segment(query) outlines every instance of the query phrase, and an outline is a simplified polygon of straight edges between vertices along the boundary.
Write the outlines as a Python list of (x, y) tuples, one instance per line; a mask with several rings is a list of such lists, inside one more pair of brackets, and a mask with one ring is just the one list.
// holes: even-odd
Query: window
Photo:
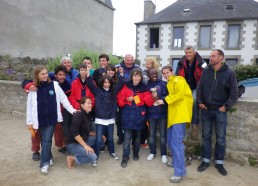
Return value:
[(226, 4), (226, 10), (233, 10), (234, 9), (233, 4)]
[(235, 49), (239, 48), (240, 36), (240, 28), (241, 28), (239, 24), (235, 24), (233, 25), (228, 25), (228, 32), (227, 47), (229, 49)]
[(226, 63), (229, 67), (230, 68), (231, 68), (236, 65), (238, 64), (238, 59), (226, 59)]
[(174, 27), (173, 32), (173, 48), (183, 48), (184, 46), (184, 27)]
[(190, 8), (184, 8), (183, 12), (190, 12)]
[(172, 61), (172, 65), (173, 73), (176, 74), (176, 71), (178, 63), (180, 59), (178, 58), (173, 58)]
[(199, 48), (210, 48), (211, 36), (211, 26), (200, 26), (199, 44)]
[(159, 48), (159, 28), (150, 28), (150, 39), (149, 48), (154, 48), (152, 49), (156, 48)]

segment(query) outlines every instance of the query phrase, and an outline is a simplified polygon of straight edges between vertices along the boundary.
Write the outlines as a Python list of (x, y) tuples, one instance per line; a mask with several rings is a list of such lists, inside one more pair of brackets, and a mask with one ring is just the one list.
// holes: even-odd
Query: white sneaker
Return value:
[(53, 164), (53, 159), (50, 159), (49, 164), (51, 167)]
[(92, 163), (92, 167), (96, 167), (97, 165), (97, 161), (93, 162)]
[(44, 174), (47, 174), (48, 173), (48, 169), (49, 167), (50, 166), (46, 165), (41, 168), (41, 172)]
[(150, 161), (151, 159), (152, 161), (155, 156), (155, 154), (149, 154), (147, 158), (147, 160), (149, 160)]
[(162, 155), (162, 163), (166, 164), (168, 161), (167, 156), (166, 155)]
[(170, 178), (170, 182), (173, 183), (179, 183), (182, 179), (182, 177), (178, 176), (173, 176)]
[(119, 160), (119, 159), (116, 153), (111, 153), (110, 155), (114, 158), (112, 159), (118, 160)]

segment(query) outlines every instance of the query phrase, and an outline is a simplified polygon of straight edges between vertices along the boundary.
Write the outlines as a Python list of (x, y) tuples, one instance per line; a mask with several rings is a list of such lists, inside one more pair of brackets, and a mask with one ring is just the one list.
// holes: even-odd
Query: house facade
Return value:
[[(230, 67), (239, 64), (258, 64), (258, 2), (251, 0), (195, 0), (179, 0), (157, 14), (150, 15), (150, 9), (148, 10), (149, 14), (142, 22), (136, 23), (137, 30), (136, 35), (136, 56), (141, 62), (141, 66), (144, 66), (146, 57), (151, 56), (157, 57), (161, 67), (165, 65), (172, 65), (175, 71), (179, 59), (184, 55), (184, 48), (188, 45), (193, 45), (205, 61), (209, 62), (209, 57), (211, 50), (216, 48), (224, 50), (225, 56), (224, 60)], [(145, 0), (146, 7), (155, 6), (150, 0)]]
[(0, 56), (9, 55), (12, 57), (24, 57), (28, 56), (32, 58), (43, 58), (54, 57), (66, 54), (82, 48), (92, 51), (109, 53), (113, 53), (113, 26), (114, 10), (111, 0), (78, 0), (74, 1), (66, 0), (51, 1), (33, 0), (19, 1), (21, 0), (0, 0)]

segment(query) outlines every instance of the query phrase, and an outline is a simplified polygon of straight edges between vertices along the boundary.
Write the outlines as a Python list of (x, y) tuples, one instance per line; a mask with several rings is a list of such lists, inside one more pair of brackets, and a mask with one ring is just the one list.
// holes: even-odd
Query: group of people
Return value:
[[(186, 174), (184, 148), (183, 140), (188, 127), (192, 127), (192, 139), (197, 141), (199, 118), (199, 109), (201, 109), (202, 133), (202, 162), (197, 171), (202, 172), (209, 166), (211, 158), (211, 142), (213, 124), (215, 125), (216, 141), (214, 156), (215, 166), (222, 175), (228, 175), (223, 165), (225, 150), (227, 117), (227, 110), (237, 102), (238, 92), (235, 73), (223, 63), (224, 54), (222, 50), (216, 48), (211, 52), (209, 65), (205, 62), (192, 46), (187, 46), (185, 50), (185, 54), (179, 62), (175, 74), (170, 66), (162, 67), (161, 73), (156, 59), (149, 56), (146, 60), (146, 69), (144, 70), (134, 63), (134, 57), (129, 54), (125, 55), (124, 60), (116, 66), (110, 65), (108, 55), (102, 53), (99, 57), (99, 68), (93, 70), (90, 57), (85, 57), (77, 70), (72, 68), (72, 60), (68, 57), (63, 57), (60, 65), (55, 68), (54, 73), (48, 73), (44, 66), (39, 65), (34, 68), (33, 81), (27, 82), (24, 88), (28, 93), (27, 110), (27, 125), (32, 134), (32, 142), (33, 160), (40, 160), (40, 166), (42, 174), (47, 174), (49, 166), (53, 165), (53, 157), (51, 151), (52, 139), (55, 132), (55, 143), (59, 148), (59, 152), (67, 153), (67, 168), (74, 168), (76, 164), (90, 163), (96, 167), (101, 148), (107, 144), (110, 156), (116, 160), (120, 159), (115, 151), (113, 134), (115, 123), (117, 127), (118, 144), (123, 144), (123, 152), (121, 167), (127, 167), (131, 151), (130, 145), (132, 144), (132, 150), (133, 160), (139, 160), (140, 145), (148, 138), (151, 153), (146, 157), (150, 162), (156, 155), (156, 135), (158, 128), (160, 135), (160, 151), (162, 163), (171, 164), (174, 169), (174, 174), (169, 180), (174, 183), (180, 182)], [(167, 152), (167, 146), (172, 155), (172, 162), (168, 163)], [(41, 142), (41, 153), (39, 153), (40, 147)]]

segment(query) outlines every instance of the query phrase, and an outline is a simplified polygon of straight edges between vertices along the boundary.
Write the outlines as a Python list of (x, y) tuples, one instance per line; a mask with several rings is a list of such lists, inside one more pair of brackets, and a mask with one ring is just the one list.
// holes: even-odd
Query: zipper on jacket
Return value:
[(213, 80), (211, 93), (209, 99), (209, 106), (210, 104), (212, 95), (214, 87), (214, 85), (216, 81), (216, 71), (214, 69), (214, 79)]
[(45, 94), (46, 90), (45, 87), (43, 93), (44, 91), (44, 97), (46, 109), (45, 108), (47, 115), (46, 119), (47, 121), (47, 125), (49, 125), (49, 123), (48, 118), (49, 120), (48, 115), (47, 103)]

